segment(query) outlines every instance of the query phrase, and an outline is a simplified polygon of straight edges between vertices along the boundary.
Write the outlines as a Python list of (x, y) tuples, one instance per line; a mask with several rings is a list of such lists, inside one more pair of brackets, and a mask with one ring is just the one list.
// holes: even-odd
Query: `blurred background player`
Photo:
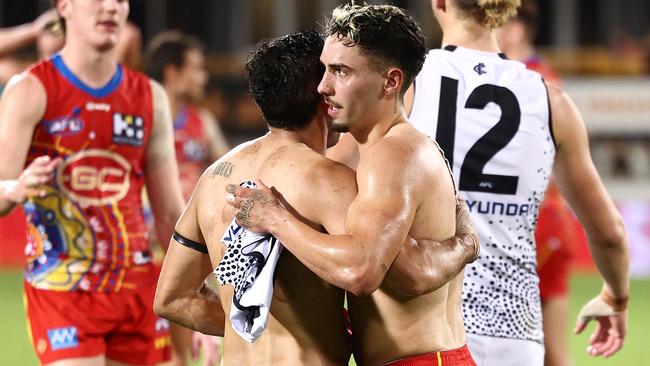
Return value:
[(178, 161), (183, 192), (186, 199), (190, 196), (195, 185), (205, 168), (218, 159), (229, 149), (217, 122), (209, 111), (199, 106), (203, 98), (208, 76), (205, 66), (205, 58), (202, 43), (193, 36), (176, 31), (168, 31), (159, 34), (148, 45), (146, 56), (147, 62), (147, 72), (149, 76), (161, 83), (165, 89), (169, 97), (172, 114), (174, 118), (174, 134), (176, 157)]
[[(543, 322), (546, 366), (567, 366), (571, 364), (568, 348), (567, 332), (569, 316), (568, 288), (574, 249), (586, 245), (584, 236), (575, 216), (561, 195), (555, 182), (551, 179), (548, 189), (539, 210), (538, 226), (535, 235), (537, 255), (537, 271), (539, 275)], [(539, 72), (547, 84), (562, 86), (560, 78), (536, 50), (534, 44), (539, 26), (539, 8), (536, 0), (522, 0), (516, 17), (511, 19), (497, 31), (498, 42), (501, 49), (509, 58), (523, 62), (528, 69)]]
[(58, 365), (155, 364), (169, 360), (171, 351), (169, 323), (153, 314), (152, 307), (157, 275), (148, 243), (140, 196), (143, 185), (147, 185), (156, 222), (156, 233), (166, 242), (182, 209), (183, 201), (178, 181), (169, 108), (164, 89), (148, 78), (117, 63), (114, 51), (129, 12), (128, 1), (58, 0), (55, 4), (66, 35), (65, 45), (61, 53), (34, 65), (11, 81), (0, 102), (0, 142), (4, 149), (0, 159), (1, 213), (7, 213), (17, 204), (23, 203), (28, 219), (26, 252), (28, 256), (24, 287), (28, 322), (34, 348), (42, 364), (54, 363)]
[(443, 49), (432, 50), (414, 84), (414, 98), (410, 120), (418, 129), (437, 140), (452, 165), (461, 196), (466, 199), (481, 239), (481, 252), (478, 260), (467, 267), (463, 295), (463, 312), (470, 350), (478, 365), (543, 365), (544, 351), (534, 237), (538, 211), (552, 172), (587, 230), (591, 252), (604, 280), (601, 294), (588, 303), (579, 315), (576, 331), (581, 333), (588, 321), (597, 319), (596, 330), (588, 343), (591, 356), (609, 356), (621, 349), (627, 330), (627, 301), (629, 294), (627, 239), (621, 217), (603, 186), (591, 159), (587, 136), (582, 119), (571, 99), (557, 87), (546, 86), (539, 74), (526, 70), (521, 63), (509, 60), (501, 52), (494, 32), (515, 14), (520, 0), (431, 0), (433, 12), (443, 31)]
[[(208, 77), (205, 67), (205, 57), (202, 43), (193, 36), (177, 31), (167, 31), (159, 34), (149, 43), (146, 53), (146, 69), (149, 76), (160, 83), (164, 87), (169, 99), (173, 120), (175, 152), (179, 168), (181, 186), (185, 200), (189, 200), (195, 186), (205, 168), (220, 158), (229, 149), (217, 122), (209, 111), (200, 107)], [(193, 338), (201, 337), (205, 355), (213, 363), (220, 361), (221, 345), (220, 338), (203, 336), (196, 333)], [(179, 352), (188, 352), (192, 347), (188, 344), (178, 349)]]

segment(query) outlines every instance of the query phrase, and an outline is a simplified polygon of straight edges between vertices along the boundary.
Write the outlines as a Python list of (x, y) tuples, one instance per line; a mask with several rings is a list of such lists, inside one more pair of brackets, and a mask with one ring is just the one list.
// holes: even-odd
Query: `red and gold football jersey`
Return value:
[(47, 104), (43, 118), (35, 128), (26, 164), (43, 155), (64, 158), (56, 171), (54, 181), (46, 186), (47, 194), (43, 197), (31, 199), (24, 204), (28, 222), (26, 252), (28, 259), (25, 279), (36, 288), (64, 291), (79, 290), (113, 292), (132, 289), (155, 280), (151, 252), (148, 245), (147, 229), (142, 212), (141, 192), (144, 182), (145, 153), (153, 122), (153, 105), (150, 79), (119, 64), (112, 79), (102, 88), (92, 88), (83, 83), (65, 64), (60, 54), (31, 67), (29, 72), (40, 80), (46, 90)]

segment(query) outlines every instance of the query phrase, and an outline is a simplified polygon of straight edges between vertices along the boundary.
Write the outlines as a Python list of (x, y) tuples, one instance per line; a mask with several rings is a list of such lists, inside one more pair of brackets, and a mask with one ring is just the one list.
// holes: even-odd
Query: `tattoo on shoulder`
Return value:
[(233, 168), (234, 170), (234, 164), (233, 164), (229, 162), (221, 162), (216, 165), (216, 166), (211, 173), (211, 177), (222, 176), (220, 177), (229, 178), (232, 173)]

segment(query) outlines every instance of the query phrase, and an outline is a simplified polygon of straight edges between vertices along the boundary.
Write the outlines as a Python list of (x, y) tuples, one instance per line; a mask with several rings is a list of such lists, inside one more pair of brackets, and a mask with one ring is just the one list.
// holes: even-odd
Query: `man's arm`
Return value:
[(176, 234), (171, 238), (165, 258), (159, 279), (154, 302), (154, 311), (159, 315), (181, 325), (205, 334), (223, 336), (225, 321), (225, 315), (218, 294), (211, 289), (205, 284), (205, 280), (213, 269), (205, 240), (199, 226), (198, 211), (197, 205), (203, 198), (202, 187), (206, 179), (204, 175), (198, 182), (191, 199), (177, 223), (175, 228)]
[(595, 299), (610, 303), (610, 313), (584, 311), (576, 329), (580, 333), (590, 319), (597, 318), (599, 322), (596, 332), (590, 341), (590, 354), (610, 356), (621, 348), (626, 331), (627, 315), (624, 306), (616, 305), (626, 305), (629, 294), (628, 261), (627, 239), (622, 219), (603, 185), (591, 159), (586, 130), (580, 114), (568, 95), (554, 87), (549, 87), (549, 93), (553, 125), (557, 146), (557, 150), (554, 174), (560, 190), (575, 211), (587, 233), (589, 247), (598, 269), (604, 280), (602, 295)]
[[(417, 203), (413, 191), (414, 183), (412, 178), (418, 176), (416, 164), (406, 157), (413, 153), (409, 148), (393, 142), (381, 142), (389, 145), (373, 149), (368, 158), (360, 163), (357, 173), (358, 193), (347, 212), (346, 221), (346, 235), (329, 235), (318, 232), (302, 222), (278, 204), (268, 189), (260, 184), (261, 190), (247, 190), (235, 187), (229, 187), (236, 199), (228, 198), (235, 207), (239, 207), (238, 222), (256, 232), (270, 232), (307, 267), (326, 281), (357, 295), (372, 293), (379, 287), (405, 240), (414, 218)], [(249, 196), (242, 200), (241, 194)]]
[(480, 242), (467, 208), (463, 200), (459, 199), (456, 209), (456, 232), (454, 237), (441, 242), (429, 240), (416, 240), (408, 238), (387, 274), (383, 284), (388, 289), (405, 296), (418, 296), (434, 291), (443, 286), (464, 269), (465, 265), (477, 259), (480, 249)]
[(9, 53), (34, 41), (39, 34), (44, 30), (47, 24), (56, 20), (58, 16), (55, 10), (51, 9), (42, 14), (37, 18), (34, 21), (17, 26), (3, 29), (0, 29), (0, 56)]
[(156, 81), (151, 81), (153, 99), (154, 117), (152, 133), (147, 146), (145, 169), (147, 191), (155, 221), (154, 222), (155, 229), (159, 242), (166, 246), (172, 235), (174, 226), (182, 211), (184, 203), (180, 186), (178, 170), (173, 143), (173, 124), (167, 96), (163, 88)]
[[(459, 202), (457, 209), (457, 230), (455, 236), (442, 242), (427, 240), (421, 240), (417, 241), (408, 237), (382, 284), (394, 292), (407, 296), (418, 296), (436, 290), (445, 284), (460, 272), (466, 264), (474, 261), (478, 257), (479, 245), (478, 236), (475, 231), (464, 202)], [(354, 169), (358, 166), (359, 154), (357, 144), (351, 134), (345, 132), (337, 144), (327, 151), (327, 157)]]
[(60, 159), (51, 160), (47, 157), (40, 158), (23, 171), (24, 166), (34, 130), (45, 112), (46, 102), (46, 95), (45, 90), (39, 80), (31, 74), (23, 73), (12, 78), (4, 92), (0, 101), (0, 145), (2, 149), (0, 156), (0, 184), (2, 193), (0, 197), (0, 216), (9, 213), (16, 203), (20, 203), (26, 198), (40, 194), (42, 190), (38, 187), (53, 177), (54, 170)]

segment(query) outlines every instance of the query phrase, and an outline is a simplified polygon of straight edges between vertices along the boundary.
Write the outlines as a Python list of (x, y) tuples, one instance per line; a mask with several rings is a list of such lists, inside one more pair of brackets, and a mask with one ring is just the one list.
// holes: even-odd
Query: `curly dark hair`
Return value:
[(274, 40), (261, 42), (255, 51), (251, 52), (245, 66), (249, 90), (255, 102), (260, 108), (268, 124), (273, 127), (293, 131), (300, 130), (307, 126), (314, 115), (322, 98), (316, 90), (324, 72), (324, 67), (320, 61), (320, 56), (324, 44), (322, 36), (314, 30), (290, 34)]
[(362, 54), (372, 58), (372, 63), (379, 71), (392, 66), (400, 68), (406, 76), (401, 90), (402, 94), (406, 91), (423, 66), (426, 54), (425, 39), (421, 29), (413, 18), (405, 13), (403, 9), (390, 5), (356, 5), (346, 4), (338, 7), (333, 11), (332, 16), (325, 25), (325, 33), (329, 36), (336, 36), (348, 47), (358, 46)]

